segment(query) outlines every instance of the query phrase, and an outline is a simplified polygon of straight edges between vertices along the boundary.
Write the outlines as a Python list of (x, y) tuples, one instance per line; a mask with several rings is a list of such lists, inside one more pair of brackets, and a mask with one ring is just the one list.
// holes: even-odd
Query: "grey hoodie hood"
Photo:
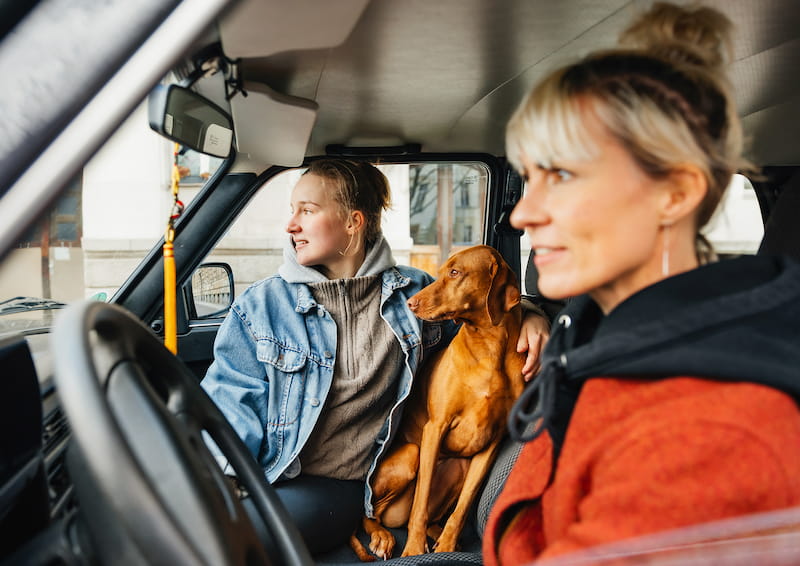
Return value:
[[(278, 272), (281, 277), (289, 283), (302, 283), (306, 284), (329, 281), (322, 273), (313, 267), (300, 265), (297, 260), (297, 255), (290, 236), (283, 250), (284, 263), (279, 267)], [(367, 254), (355, 277), (378, 275), (387, 269), (396, 265), (396, 261), (392, 254), (391, 248), (382, 234), (372, 247), (367, 250)]]

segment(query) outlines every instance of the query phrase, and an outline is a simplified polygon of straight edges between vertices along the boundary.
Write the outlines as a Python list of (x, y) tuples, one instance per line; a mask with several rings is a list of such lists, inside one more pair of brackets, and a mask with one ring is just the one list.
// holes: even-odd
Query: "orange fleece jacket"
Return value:
[(552, 444), (547, 433), (525, 445), (490, 515), (483, 541), (484, 562), (487, 566), (524, 564), (599, 544), (664, 530), (733, 516), (800, 505), (800, 411), (792, 398), (780, 391), (758, 384), (721, 382), (685, 377), (651, 381), (596, 377), (585, 384), (574, 409), (553, 481), (548, 486), (552, 465)]

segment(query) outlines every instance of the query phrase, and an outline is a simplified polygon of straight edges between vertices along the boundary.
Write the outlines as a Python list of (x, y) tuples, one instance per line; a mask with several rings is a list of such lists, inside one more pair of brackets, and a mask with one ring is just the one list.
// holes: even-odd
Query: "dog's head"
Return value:
[(426, 320), (436, 320), (449, 319), (477, 324), (488, 317), (491, 325), (498, 325), (505, 314), (520, 302), (520, 290), (515, 275), (499, 253), (493, 248), (481, 245), (468, 248), (453, 255), (440, 267), (437, 280), (426, 287), (408, 300), (408, 306), (417, 317)]

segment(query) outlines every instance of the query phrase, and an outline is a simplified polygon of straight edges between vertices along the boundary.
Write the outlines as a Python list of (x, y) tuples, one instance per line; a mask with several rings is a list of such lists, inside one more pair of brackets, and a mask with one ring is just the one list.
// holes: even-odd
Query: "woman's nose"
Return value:
[(289, 219), (285, 228), (288, 233), (293, 233), (298, 231), (299, 230), (299, 226), (296, 221), (294, 215), (292, 215)]
[(539, 190), (543, 184), (543, 180), (537, 177), (530, 178), (526, 184), (523, 196), (517, 203), (510, 214), (509, 221), (512, 226), (517, 229), (523, 230), (533, 225), (541, 224), (546, 222), (548, 217), (544, 206), (545, 196), (544, 191)]

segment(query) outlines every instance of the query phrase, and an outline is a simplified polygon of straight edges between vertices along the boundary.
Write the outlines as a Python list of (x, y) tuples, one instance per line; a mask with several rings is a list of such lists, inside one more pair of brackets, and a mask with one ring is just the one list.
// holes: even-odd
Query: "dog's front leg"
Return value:
[[(370, 539), (369, 547), (373, 554), (385, 560), (392, 557), (395, 545), (395, 538), (386, 527), (399, 527), (407, 524), (412, 502), (414, 484), (419, 464), (419, 447), (411, 442), (394, 447), (386, 458), (379, 464), (373, 484), (374, 509), (375, 519), (363, 518), (363, 527)], [(363, 555), (354, 545), (361, 546), (357, 540), (351, 544), (362, 561), (366, 561), (366, 551)]]
[(409, 556), (422, 554), (426, 552), (427, 543), (426, 534), (427, 530), (431, 484), (442, 438), (444, 434), (445, 424), (429, 421), (424, 425), (421, 443), (418, 477), (408, 524), (408, 538), (402, 556)]
[(455, 508), (449, 517), (435, 547), (435, 552), (455, 552), (458, 539), (463, 529), (468, 511), (476, 495), (494, 460), (500, 441), (494, 441), (486, 449), (472, 457), (462, 489)]

